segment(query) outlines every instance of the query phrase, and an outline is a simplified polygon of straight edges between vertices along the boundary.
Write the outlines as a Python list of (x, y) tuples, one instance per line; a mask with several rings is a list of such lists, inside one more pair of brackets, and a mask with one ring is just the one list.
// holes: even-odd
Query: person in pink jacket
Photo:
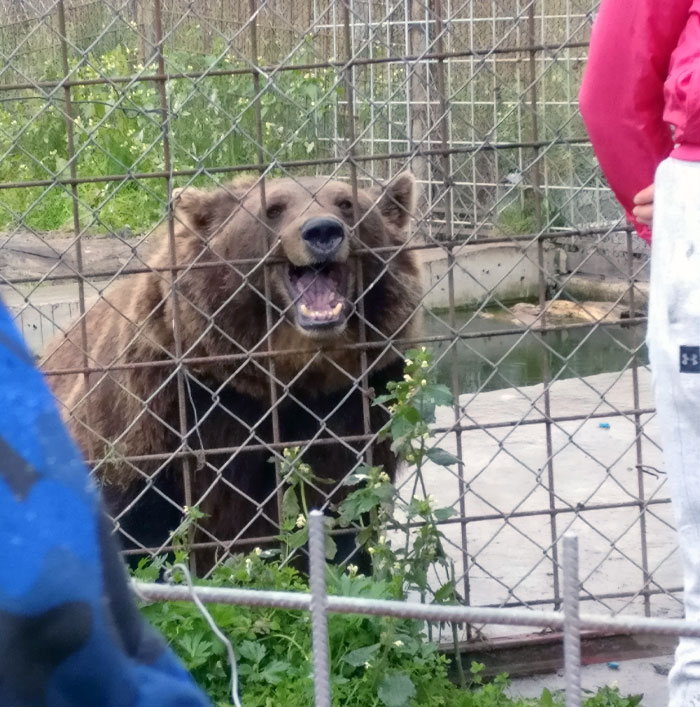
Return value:
[[(640, 236), (651, 243), (651, 271), (647, 336), (657, 412), (683, 564), (685, 616), (700, 622), (700, 0), (602, 0), (592, 33), (588, 61), (580, 92), (580, 109), (595, 152), (607, 180)], [(700, 707), (700, 639), (681, 639), (669, 678), (669, 707)]]

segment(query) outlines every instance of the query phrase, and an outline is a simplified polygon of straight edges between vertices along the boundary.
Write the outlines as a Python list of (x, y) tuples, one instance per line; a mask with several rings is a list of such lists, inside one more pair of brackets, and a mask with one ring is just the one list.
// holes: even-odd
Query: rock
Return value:
[(655, 672), (659, 674), (664, 676), (669, 674), (671, 666), (670, 663), (659, 664), (661, 663), (653, 663), (652, 666), (654, 668)]
[(134, 234), (132, 230), (129, 225), (125, 225), (125, 226), (119, 229), (116, 233), (117, 236), (122, 239), (130, 239), (134, 237)]

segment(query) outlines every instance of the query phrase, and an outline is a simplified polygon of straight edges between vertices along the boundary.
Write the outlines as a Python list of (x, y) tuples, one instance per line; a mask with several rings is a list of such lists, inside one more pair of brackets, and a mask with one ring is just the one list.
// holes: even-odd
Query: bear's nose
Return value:
[(343, 224), (335, 218), (312, 218), (305, 222), (301, 229), (301, 235), (312, 254), (320, 260), (328, 260), (333, 256), (340, 246), (343, 240), (345, 234)]

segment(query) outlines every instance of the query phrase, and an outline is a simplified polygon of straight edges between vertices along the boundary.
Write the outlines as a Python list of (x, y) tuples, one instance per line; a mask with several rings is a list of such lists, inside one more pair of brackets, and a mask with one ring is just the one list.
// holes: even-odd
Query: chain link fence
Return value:
[[(229, 520), (214, 526), (198, 519), (189, 536), (205, 568), (240, 550), (275, 541), (283, 511), (285, 448), (298, 445), (318, 477), (332, 476), (333, 484), (313, 483), (314, 503), (329, 509), (358, 465), (392, 460), (378, 434), (388, 415), (370, 399), (389, 372), (400, 377), (402, 352), (423, 345), (433, 350), (435, 376), (452, 391), (453, 403), (439, 407), (433, 427), (439, 445), (459, 460), (453, 465), (425, 464), (423, 490), (410, 467), (398, 470), (395, 481), (404, 498), (426, 493), (454, 513), (442, 522), (461, 597), (470, 607), (559, 609), (562, 600), (559, 540), (569, 530), (581, 537), (581, 600), (613, 613), (680, 616), (682, 610), (675, 542), (654, 418), (644, 338), (648, 252), (625, 228), (612, 196), (603, 184), (578, 114), (576, 96), (596, 1), (592, 0), (330, 0), (225, 2), (217, 0), (6, 1), (0, 4), (0, 290), (38, 356), (55, 336), (68, 333), (68, 342), (43, 365), (108, 498), (116, 497), (115, 524), (131, 556), (172, 548), (143, 518), (179, 526), (186, 506)], [(353, 266), (318, 265), (312, 278), (298, 248), (302, 226), (290, 237), (272, 225), (291, 201), (303, 216), (340, 221)], [(348, 324), (342, 337), (320, 338), (308, 332), (333, 323), (338, 303)], [(412, 219), (399, 239), (411, 201), (404, 172), (412, 171), (418, 187)], [(233, 229), (247, 248), (229, 250), (216, 237)], [(326, 307), (315, 322), (298, 314), (300, 305)], [(284, 268), (297, 292), (292, 302), (280, 283)], [(267, 467), (264, 483), (235, 471)], [(375, 235), (377, 212), (389, 223), (384, 240)], [(233, 210), (247, 227), (226, 222)]]

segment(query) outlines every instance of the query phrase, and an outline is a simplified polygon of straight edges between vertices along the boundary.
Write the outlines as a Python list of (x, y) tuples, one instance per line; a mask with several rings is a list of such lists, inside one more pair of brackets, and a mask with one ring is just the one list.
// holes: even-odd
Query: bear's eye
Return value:
[(278, 218), (282, 214), (286, 207), (282, 204), (274, 204), (269, 206), (268, 206), (266, 211), (266, 215), (268, 219), (274, 219)]
[(352, 202), (348, 199), (341, 199), (337, 204), (339, 208), (343, 211), (347, 212), (351, 212), (353, 210), (353, 206)]

